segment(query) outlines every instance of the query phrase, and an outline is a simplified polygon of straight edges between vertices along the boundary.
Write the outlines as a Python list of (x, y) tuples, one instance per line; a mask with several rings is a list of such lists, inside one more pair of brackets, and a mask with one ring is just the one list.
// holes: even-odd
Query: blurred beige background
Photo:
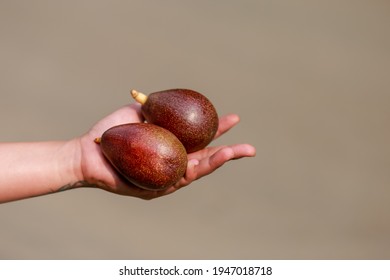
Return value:
[(77, 190), (0, 205), (0, 259), (297, 259), (386, 259), (390, 258), (390, 16), (390, 3), (386, 1), (273, 1), (269, 0), (245, 1), (20, 1), (2, 0), (0, 4), (0, 141), (36, 141), (68, 139), (82, 134), (99, 119), (130, 101), (129, 88), (135, 88), (146, 93), (176, 87), (188, 87), (202, 92), (212, 100), (221, 115), (235, 111), (243, 121), (215, 144), (252, 143), (257, 149), (257, 158), (230, 162), (213, 174), (170, 196), (151, 201), (118, 196), (95, 189)]

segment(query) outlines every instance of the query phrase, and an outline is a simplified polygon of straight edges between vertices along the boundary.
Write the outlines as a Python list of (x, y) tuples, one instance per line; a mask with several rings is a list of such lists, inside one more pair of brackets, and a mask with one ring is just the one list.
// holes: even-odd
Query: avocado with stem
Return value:
[(187, 156), (185, 148), (175, 135), (165, 129), (155, 125), (146, 123), (130, 123), (112, 127), (103, 133), (101, 137), (94, 140), (99, 144), (104, 155), (108, 160), (123, 177), (138, 187), (149, 190), (163, 190), (173, 185), (180, 180), (186, 171), (187, 163)]
[(210, 100), (200, 93), (189, 89), (172, 89), (152, 93), (147, 95), (135, 90), (130, 91), (132, 96), (138, 103), (142, 104), (141, 111), (146, 121), (164, 128), (172, 132), (183, 144), (188, 154), (204, 148), (212, 141), (217, 131), (219, 122), (216, 110)]

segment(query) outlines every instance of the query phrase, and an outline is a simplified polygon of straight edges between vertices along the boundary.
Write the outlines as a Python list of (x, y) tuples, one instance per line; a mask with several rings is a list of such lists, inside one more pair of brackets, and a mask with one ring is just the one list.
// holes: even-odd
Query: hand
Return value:
[[(101, 120), (87, 133), (80, 138), (81, 150), (81, 168), (84, 180), (88, 185), (92, 185), (113, 193), (141, 198), (147, 200), (163, 196), (172, 193), (198, 179), (213, 172), (224, 164), (229, 160), (255, 156), (256, 151), (253, 146), (246, 144), (241, 144), (229, 146), (206, 147), (205, 149), (189, 154), (188, 155), (188, 165), (185, 175), (174, 185), (163, 191), (153, 191), (141, 189), (130, 183), (122, 179), (103, 155), (99, 146), (94, 141), (95, 137), (100, 137), (106, 130), (113, 126), (126, 123), (143, 122), (140, 105), (136, 103), (123, 107)], [(216, 134), (215, 139), (219, 137), (236, 125), (239, 121), (239, 117), (233, 113), (220, 118), (219, 124), (219, 128)]]

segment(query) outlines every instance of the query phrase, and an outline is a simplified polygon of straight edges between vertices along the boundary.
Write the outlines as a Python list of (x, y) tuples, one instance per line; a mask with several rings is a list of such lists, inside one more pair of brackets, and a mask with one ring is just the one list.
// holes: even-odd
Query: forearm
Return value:
[(70, 141), (19, 143), (0, 143), (0, 203), (52, 193), (58, 191), (64, 186), (75, 183), (81, 180), (80, 157), (80, 147), (75, 139)]

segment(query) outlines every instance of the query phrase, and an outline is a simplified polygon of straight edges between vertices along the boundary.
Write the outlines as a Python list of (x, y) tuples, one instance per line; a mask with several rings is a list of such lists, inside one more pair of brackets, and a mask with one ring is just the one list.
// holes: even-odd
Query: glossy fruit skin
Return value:
[(203, 95), (195, 91), (187, 89), (170, 89), (149, 94), (147, 100), (143, 105), (141, 111), (147, 122), (152, 123), (165, 128), (172, 132), (183, 144), (188, 154), (202, 149), (208, 145), (213, 139), (217, 131), (219, 122), (216, 110), (212, 103)]
[(100, 144), (103, 154), (116, 169), (121, 174), (130, 182), (141, 188), (149, 190), (163, 190), (175, 184), (185, 174), (187, 163), (187, 155), (184, 147), (181, 143), (172, 133), (165, 129), (152, 124), (144, 123), (132, 123), (112, 127), (103, 133)]

